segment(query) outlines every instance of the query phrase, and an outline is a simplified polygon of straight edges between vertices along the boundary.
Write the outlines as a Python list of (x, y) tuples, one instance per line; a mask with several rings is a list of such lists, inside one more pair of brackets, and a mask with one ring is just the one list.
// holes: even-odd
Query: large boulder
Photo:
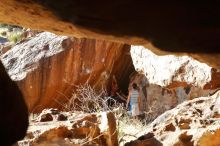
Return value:
[[(207, 89), (214, 89), (220, 87), (220, 79), (219, 81), (218, 77), (220, 74), (216, 69), (211, 67), (204, 63), (198, 61), (188, 56), (179, 56), (169, 55), (159, 56), (155, 54), (146, 48), (142, 46), (132, 46), (131, 49), (131, 54), (135, 69), (145, 75), (149, 83), (159, 85), (163, 87), (172, 88), (180, 86), (185, 86), (190, 85), (199, 87)], [(212, 83), (212, 86), (207, 84), (209, 84)]]
[(128, 45), (100, 40), (88, 39), (80, 39), (64, 36), (60, 36), (47, 32), (42, 32), (17, 44), (1, 56), (3, 63), (12, 79), (15, 80), (22, 91), (30, 112), (36, 112), (48, 107), (58, 107), (68, 100), (72, 93), (76, 85), (82, 85), (87, 83), (96, 90), (106, 89), (110, 89), (111, 80), (114, 75), (117, 80), (119, 85), (117, 85), (126, 91), (129, 80), (129, 75), (134, 70), (129, 52), (130, 46)]
[(126, 146), (158, 146), (212, 146), (216, 146), (220, 144), (219, 138), (220, 122), (220, 113), (219, 109), (220, 103), (220, 92), (218, 92), (212, 96), (208, 97), (202, 97), (189, 101), (187, 101), (179, 105), (175, 108), (171, 110), (166, 112), (153, 121), (145, 131), (143, 136), (139, 137), (137, 140), (133, 141), (127, 143)]
[(190, 57), (186, 56), (179, 57), (171, 55), (161, 56), (156, 55), (146, 48), (142, 46), (131, 46), (131, 54), (133, 62), (135, 68), (138, 73), (132, 75), (130, 81), (130, 85), (135, 82), (139, 85), (142, 92), (142, 101), (144, 109), (147, 113), (147, 120), (150, 121), (154, 119), (165, 111), (173, 108), (184, 101), (193, 99), (197, 97), (206, 96), (213, 94), (220, 86), (220, 82), (219, 78), (220, 74), (216, 69), (211, 67), (206, 64), (197, 61)]

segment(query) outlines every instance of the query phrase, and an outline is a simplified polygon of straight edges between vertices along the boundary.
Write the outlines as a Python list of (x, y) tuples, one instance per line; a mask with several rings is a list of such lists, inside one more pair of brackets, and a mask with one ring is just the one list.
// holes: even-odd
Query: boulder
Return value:
[(133, 74), (130, 80), (130, 87), (133, 82), (138, 84), (142, 92), (142, 102), (144, 107), (147, 114), (147, 120), (150, 121), (154, 119), (165, 111), (170, 109), (181, 103), (186, 100), (190, 100), (197, 97), (206, 96), (213, 94), (220, 86), (220, 79), (219, 81), (220, 72), (216, 69), (211, 67), (206, 64), (197, 61), (190, 57), (186, 56), (179, 57), (171, 55), (161, 56), (156, 55), (146, 48), (142, 46), (131, 46), (131, 54), (133, 62), (135, 68), (138, 73)]
[(37, 112), (47, 107), (58, 107), (63, 108), (63, 103), (67, 102), (72, 95), (74, 88), (78, 85), (83, 85), (87, 83), (92, 87), (97, 90), (105, 89), (110, 90), (111, 80), (114, 75), (117, 80), (118, 86), (126, 91), (129, 80), (129, 76), (134, 70), (129, 52), (130, 46), (128, 45), (117, 43), (100, 40), (71, 38), (66, 36), (60, 36), (47, 32), (43, 32), (31, 37), (30, 37), (15, 45), (1, 56), (1, 59), (12, 79), (16, 81), (24, 96), (30, 112)]
[(188, 56), (179, 56), (169, 55), (159, 56), (150, 51), (149, 49), (142, 46), (132, 46), (131, 49), (131, 54), (135, 69), (145, 75), (149, 82), (149, 83), (154, 84), (161, 85), (159, 86), (170, 88), (174, 88), (180, 86), (185, 86), (190, 85), (207, 89), (214, 89), (210, 86), (212, 85), (206, 85), (212, 83), (213, 88), (218, 88), (220, 85), (220, 81), (217, 76), (220, 76), (220, 72), (217, 71), (217, 69), (211, 67), (204, 63), (198, 61)]

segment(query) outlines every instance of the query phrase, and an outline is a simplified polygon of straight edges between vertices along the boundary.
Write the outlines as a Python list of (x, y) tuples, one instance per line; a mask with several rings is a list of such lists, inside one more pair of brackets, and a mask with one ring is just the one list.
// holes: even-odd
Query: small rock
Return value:
[(51, 114), (50, 113), (46, 113), (46, 114), (41, 115), (40, 122), (44, 122), (53, 121), (53, 118)]
[(58, 118), (56, 119), (59, 121), (66, 121), (67, 120), (67, 116), (63, 115), (64, 114), (59, 114)]
[(175, 131), (176, 129), (172, 123), (169, 124), (165, 126), (165, 131)]
[(59, 114), (59, 113), (58, 109), (50, 109), (52, 115), (54, 115)]

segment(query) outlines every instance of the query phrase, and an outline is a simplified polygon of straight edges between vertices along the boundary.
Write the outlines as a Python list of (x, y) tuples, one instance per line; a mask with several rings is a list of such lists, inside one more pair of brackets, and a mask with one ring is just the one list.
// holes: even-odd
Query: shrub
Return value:
[(22, 33), (20, 32), (13, 32), (15, 33), (10, 33), (8, 36), (8, 40), (13, 43), (16, 43), (21, 40), (22, 37)]
[[(123, 106), (113, 99), (112, 98), (107, 96), (107, 93), (105, 89), (99, 90), (101, 91), (95, 91), (87, 82), (86, 84), (77, 86), (75, 86), (75, 89), (73, 93), (72, 92), (72, 97), (65, 103), (60, 103), (59, 101), (55, 101), (62, 105), (62, 108), (63, 106), (65, 110), (70, 111), (78, 111), (86, 113), (100, 112), (105, 111), (111, 111), (116, 108)], [(112, 103), (113, 101), (113, 105), (109, 106), (108, 103), (108, 102), (110, 99)]]

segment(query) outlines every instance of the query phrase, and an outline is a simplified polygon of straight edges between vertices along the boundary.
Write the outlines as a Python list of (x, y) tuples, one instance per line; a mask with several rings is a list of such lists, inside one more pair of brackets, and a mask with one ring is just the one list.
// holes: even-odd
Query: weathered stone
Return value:
[[(145, 107), (145, 111), (147, 112), (147, 120), (151, 121), (152, 120), (165, 111), (172, 108), (186, 100), (190, 100), (197, 97), (206, 96), (213, 94), (217, 91), (220, 86), (220, 81), (218, 77), (220, 74), (215, 68), (212, 68), (206, 64), (197, 61), (192, 58), (187, 56), (179, 57), (171, 55), (163, 56), (158, 56), (154, 54), (148, 49), (141, 46), (131, 46), (131, 54), (133, 62), (135, 68), (138, 73), (132, 75), (130, 82), (130, 87), (133, 82), (137, 83), (140, 88), (142, 92), (142, 102)], [(204, 114), (198, 109), (196, 112), (199, 114)], [(183, 124), (182, 128), (187, 128), (186, 124)]]
[(129, 80), (129, 76), (134, 70), (129, 52), (130, 46), (123, 44), (99, 40), (70, 38), (65, 36), (60, 36), (47, 32), (43, 32), (22, 42), (17, 44), (0, 57), (6, 67), (9, 74), (13, 80), (16, 80), (18, 85), (22, 91), (30, 112), (38, 112), (45, 108), (55, 107), (62, 108), (61, 105), (66, 102), (72, 95), (75, 85), (82, 85), (87, 83), (92, 87), (97, 90), (105, 88), (109, 89), (112, 77), (115, 76), (118, 82), (118, 86), (123, 90), (126, 91)]
[(132, 141), (125, 144), (125, 146), (162, 146), (162, 142), (161, 144), (157, 139), (154, 138), (154, 134), (150, 133), (147, 134), (138, 138), (138, 140)]
[[(183, 86), (185, 87), (189, 85), (194, 86), (195, 86), (207, 89), (211, 89), (218, 88), (220, 84), (220, 79), (219, 81), (218, 77), (220, 74), (216, 69), (211, 67), (206, 64), (197, 61), (190, 57), (186, 56), (179, 57), (171, 55), (159, 56), (156, 55), (152, 52), (146, 48), (142, 46), (132, 46), (131, 49), (131, 54), (135, 69), (140, 72), (144, 74), (147, 78), (149, 82), (149, 83), (154, 84), (161, 85), (159, 86), (170, 88), (174, 88), (179, 86)], [(209, 86), (206, 84), (210, 84)]]
[(67, 120), (67, 116), (63, 115), (64, 114), (59, 114), (57, 120), (60, 121), (66, 121)]
[[(220, 118), (211, 118), (219, 108), (219, 104), (215, 104), (219, 101), (220, 96), (220, 92), (218, 92), (212, 96), (208, 97), (200, 97), (183, 103), (179, 105), (175, 108), (166, 112), (153, 121), (150, 125), (150, 128), (147, 128), (145, 133), (152, 133), (155, 139), (164, 146), (207, 146), (220, 145), (219, 140)], [(165, 130), (164, 126), (168, 125), (172, 122), (173, 126), (178, 130), (173, 131)], [(139, 137), (136, 141), (131, 142), (134, 143), (144, 143), (148, 138), (144, 138), (143, 134), (141, 141)], [(186, 128), (178, 128), (179, 125), (184, 123), (190, 124), (190, 126)], [(200, 114), (196, 111), (199, 109), (203, 114)], [(211, 110), (210, 105), (215, 105)], [(130, 146), (128, 142), (126, 146)], [(150, 146), (155, 146), (151, 144)]]
[(219, 50), (220, 46), (219, 41), (219, 26), (218, 20), (220, 13), (217, 5), (210, 2), (201, 3), (192, 7), (192, 1), (186, 1), (180, 2), (172, 1), (164, 3), (162, 0), (158, 1), (159, 5), (154, 2), (150, 1), (121, 0), (117, 2), (110, 0), (107, 2), (96, 0), (89, 2), (86, 0), (67, 0), (63, 1), (57, 0), (48, 0), (44, 1), (40, 0), (24, 0), (20, 1), (16, 0), (0, 0), (0, 21), (4, 23), (15, 24), (30, 28), (53, 32), (64, 35), (72, 35), (76, 37), (111, 40), (126, 43), (144, 45), (153, 51), (158, 54), (170, 54), (174, 52), (189, 52), (188, 55), (219, 68), (220, 64), (219, 60)]
[(207, 132), (203, 134), (201, 138), (200, 138), (198, 142), (198, 146), (216, 146), (220, 145), (219, 136), (220, 138), (220, 129), (215, 130), (205, 131)]
[(47, 114), (42, 114), (40, 117), (40, 122), (44, 122), (53, 121), (53, 118), (51, 114), (49, 113), (45, 113)]
[(166, 125), (164, 130), (167, 131), (175, 131), (176, 130), (175, 126), (171, 123), (167, 125)]
[(182, 129), (190, 129), (190, 125), (192, 121), (190, 120), (192, 119), (184, 119), (182, 117), (178, 123), (179, 128)]
[[(48, 123), (43, 124), (39, 121), (39, 117), (32, 120), (29, 127), (26, 138), (18, 143), (19, 146), (25, 143), (31, 145), (55, 145), (53, 144), (60, 145), (72, 146), (87, 145), (91, 145), (104, 146), (102, 145), (111, 146), (117, 146), (118, 144), (117, 136), (116, 121), (113, 113), (109, 112), (105, 112), (98, 114), (77, 114), (70, 112), (59, 112), (67, 117), (72, 121), (60, 121), (55, 117), (58, 115), (51, 115), (55, 121)], [(49, 114), (52, 112), (49, 110), (44, 110), (41, 114)], [(32, 134), (34, 136), (29, 136)]]

